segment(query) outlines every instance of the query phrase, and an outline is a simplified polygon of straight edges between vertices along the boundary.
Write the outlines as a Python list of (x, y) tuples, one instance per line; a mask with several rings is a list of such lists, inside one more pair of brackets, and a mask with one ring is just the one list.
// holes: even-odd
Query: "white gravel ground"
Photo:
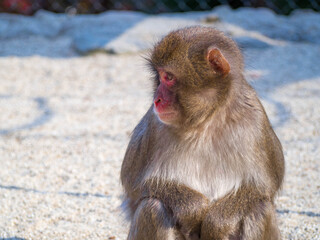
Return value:
[[(45, 24), (45, 18), (55, 32), (52, 37), (49, 31), (41, 33), (36, 17), (29, 19), (33, 23), (21, 24), (21, 19), (14, 25), (13, 16), (0, 14), (0, 239), (125, 239), (128, 225), (118, 208), (121, 201), (121, 188), (119, 180), (119, 170), (130, 132), (148, 108), (151, 98), (150, 83), (141, 53), (157, 36), (138, 34), (143, 24), (154, 23), (155, 19), (129, 13), (131, 19), (144, 20), (133, 28), (123, 28), (124, 33), (105, 49), (115, 52), (126, 52), (131, 47), (135, 50), (131, 53), (112, 55), (97, 53), (86, 56), (79, 56), (73, 37), (59, 30), (58, 21), (51, 20), (56, 15), (41, 13), (41, 24)], [(246, 61), (246, 74), (258, 92), (284, 148), (286, 163), (286, 177), (283, 189), (277, 200), (278, 215), (283, 239), (320, 239), (320, 92), (320, 42), (314, 36), (320, 33), (308, 34), (301, 41), (299, 29), (295, 31), (291, 20), (320, 31), (320, 22), (314, 23), (309, 19), (320, 19), (318, 14), (296, 14), (301, 20), (281, 17), (283, 24), (278, 28), (290, 29), (292, 40), (276, 27), (267, 30), (268, 20), (256, 22), (262, 29), (259, 33), (250, 20), (247, 25), (238, 19), (240, 15), (249, 16), (245, 10), (232, 11), (225, 8), (218, 8), (214, 13), (223, 19), (215, 26), (223, 29), (243, 44)], [(211, 13), (190, 14), (170, 16), (169, 20), (174, 22), (177, 17), (181, 24), (189, 25)], [(253, 20), (261, 15), (270, 16), (269, 23), (277, 22), (268, 10), (249, 11)], [(113, 12), (112, 18), (121, 22), (122, 15)], [(124, 42), (128, 44), (124, 49), (119, 43)], [(141, 45), (144, 36), (147, 40), (145, 45)], [(157, 21), (161, 24), (162, 18), (158, 17)], [(168, 30), (163, 29), (160, 35)]]

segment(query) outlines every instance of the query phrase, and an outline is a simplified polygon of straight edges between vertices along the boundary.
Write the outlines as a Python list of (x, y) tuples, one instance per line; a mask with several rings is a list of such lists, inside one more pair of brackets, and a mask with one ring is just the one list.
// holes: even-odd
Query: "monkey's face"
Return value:
[[(177, 62), (171, 61), (169, 64), (154, 68), (156, 72), (154, 100), (153, 105), (154, 112), (160, 121), (168, 125), (172, 125), (178, 127), (189, 127), (194, 126), (206, 120), (209, 115), (214, 112), (221, 99), (225, 94), (223, 90), (228, 82), (223, 79), (228, 75), (230, 68), (228, 62), (217, 48), (209, 49), (206, 54), (202, 54), (203, 58), (195, 60), (191, 55), (187, 62), (182, 62), (177, 59)], [(197, 52), (197, 59), (199, 54)]]
[(163, 68), (159, 68), (157, 71), (157, 75), (159, 79), (159, 83), (156, 90), (154, 98), (154, 112), (158, 117), (161, 122), (168, 124), (172, 124), (177, 123), (180, 117), (180, 113), (177, 102), (176, 88), (177, 84), (177, 80), (176, 76), (172, 73)]
[(154, 83), (154, 93), (153, 106), (154, 112), (160, 121), (168, 125), (187, 128), (194, 126), (206, 120), (214, 111), (226, 94), (227, 85), (230, 83), (227, 77), (230, 71), (230, 67), (229, 63), (215, 43), (208, 41), (199, 32), (197, 36), (190, 35), (189, 39), (185, 36), (181, 36), (179, 32), (174, 32), (165, 37), (160, 43), (155, 46), (150, 59), (151, 68), (155, 74)]

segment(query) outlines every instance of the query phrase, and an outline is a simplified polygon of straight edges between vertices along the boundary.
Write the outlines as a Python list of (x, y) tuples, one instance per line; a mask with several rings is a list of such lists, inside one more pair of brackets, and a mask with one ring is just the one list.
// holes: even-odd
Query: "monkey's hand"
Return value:
[(209, 207), (209, 200), (205, 196), (198, 192), (184, 185), (175, 182), (163, 181), (156, 179), (145, 181), (143, 193), (144, 197), (150, 197), (155, 198), (161, 201), (172, 215), (172, 216), (177, 228), (187, 239), (198, 239), (192, 236), (200, 235), (200, 230), (203, 219)]
[(238, 189), (236, 193), (233, 192), (220, 199), (212, 204), (206, 214), (201, 227), (201, 240), (209, 240), (216, 239), (214, 240), (234, 239), (257, 240), (267, 239), (278, 240), (280, 235), (275, 225), (274, 206), (271, 198), (261, 194), (253, 187), (243, 186)]

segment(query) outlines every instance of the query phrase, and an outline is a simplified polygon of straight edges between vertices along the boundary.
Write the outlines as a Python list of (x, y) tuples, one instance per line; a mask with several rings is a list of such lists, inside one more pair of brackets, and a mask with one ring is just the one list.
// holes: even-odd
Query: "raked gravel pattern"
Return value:
[[(15, 26), (13, 22), (14, 16), (0, 15), (0, 33), (9, 23), (16, 27), (6, 28), (6, 35), (0, 34), (0, 85), (0, 239), (12, 240), (37, 239), (126, 239), (128, 225), (119, 208), (122, 193), (119, 177), (121, 163), (132, 130), (148, 108), (152, 98), (150, 77), (143, 59), (146, 46), (159, 37), (137, 34), (144, 28), (123, 28), (124, 34), (112, 42), (113, 51), (122, 54), (112, 55), (100, 51), (81, 57), (73, 38), (59, 30), (58, 21), (54, 21), (55, 15), (50, 13), (41, 13), (55, 32), (52, 37), (46, 27), (37, 27), (37, 17), (30, 18), (27, 25), (20, 24), (26, 19), (18, 19)], [(188, 26), (193, 21), (203, 24), (207, 14), (212, 21), (212, 14), (223, 19), (215, 27), (222, 28), (242, 45), (246, 62), (246, 76), (258, 92), (284, 149), (286, 164), (286, 175), (283, 189), (277, 199), (278, 217), (283, 239), (320, 239), (320, 66), (320, 48), (316, 33), (299, 40), (299, 32), (295, 31), (294, 24), (304, 24), (293, 18), (281, 17), (283, 24), (273, 30), (265, 21), (239, 21), (246, 16), (255, 19), (264, 14), (272, 24), (278, 21), (268, 10), (242, 10), (232, 11), (226, 8), (219, 8), (213, 12), (203, 13), (177, 14), (164, 19), (129, 13), (130, 17), (144, 24), (177, 20)], [(319, 14), (299, 13), (298, 17), (309, 27), (315, 29), (319, 26), (309, 19), (319, 19)], [(113, 20), (121, 22), (122, 13), (112, 12)], [(253, 22), (265, 27), (259, 33)], [(147, 38), (145, 45), (140, 45), (144, 36)], [(118, 46), (119, 42), (127, 42), (127, 46)], [(286, 28), (293, 38), (283, 33)], [(163, 35), (168, 30), (160, 27)], [(79, 29), (67, 30), (80, 33)], [(90, 16), (93, 20), (103, 18)], [(75, 17), (75, 22), (84, 17)], [(125, 49), (135, 49), (131, 53)], [(19, 27), (25, 30), (16, 31)]]

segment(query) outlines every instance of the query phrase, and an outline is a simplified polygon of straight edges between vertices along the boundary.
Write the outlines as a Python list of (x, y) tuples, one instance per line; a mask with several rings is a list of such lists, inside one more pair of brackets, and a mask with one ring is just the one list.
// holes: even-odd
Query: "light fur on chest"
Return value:
[(171, 180), (185, 185), (203, 194), (212, 200), (220, 198), (233, 189), (237, 189), (242, 181), (241, 177), (236, 173), (226, 170), (228, 167), (224, 164), (204, 156), (200, 152), (189, 150), (175, 154), (171, 157), (167, 157), (163, 155), (156, 159), (154, 165), (150, 166), (145, 177), (146, 180), (150, 178), (157, 178)]
[(236, 171), (236, 166), (231, 166), (232, 162), (226, 160), (218, 153), (214, 149), (211, 142), (197, 142), (199, 143), (194, 143), (174, 145), (168, 148), (166, 152), (156, 152), (148, 168), (144, 179), (156, 178), (170, 180), (183, 184), (203, 194), (211, 200), (217, 199), (223, 196), (230, 191), (239, 187), (242, 180), (242, 174)]
[(151, 178), (156, 178), (170, 180), (183, 184), (203, 194), (211, 200), (216, 200), (224, 196), (232, 190), (236, 191), (243, 182), (253, 181), (256, 184), (267, 180), (263, 179), (264, 173), (256, 163), (253, 145), (253, 141), (246, 131), (247, 137), (243, 140), (241, 129), (230, 129), (229, 138), (222, 138), (216, 139), (210, 133), (195, 137), (191, 136), (188, 140), (177, 142), (171, 141), (164, 152), (160, 150), (155, 152), (145, 173), (143, 180), (147, 180)]

